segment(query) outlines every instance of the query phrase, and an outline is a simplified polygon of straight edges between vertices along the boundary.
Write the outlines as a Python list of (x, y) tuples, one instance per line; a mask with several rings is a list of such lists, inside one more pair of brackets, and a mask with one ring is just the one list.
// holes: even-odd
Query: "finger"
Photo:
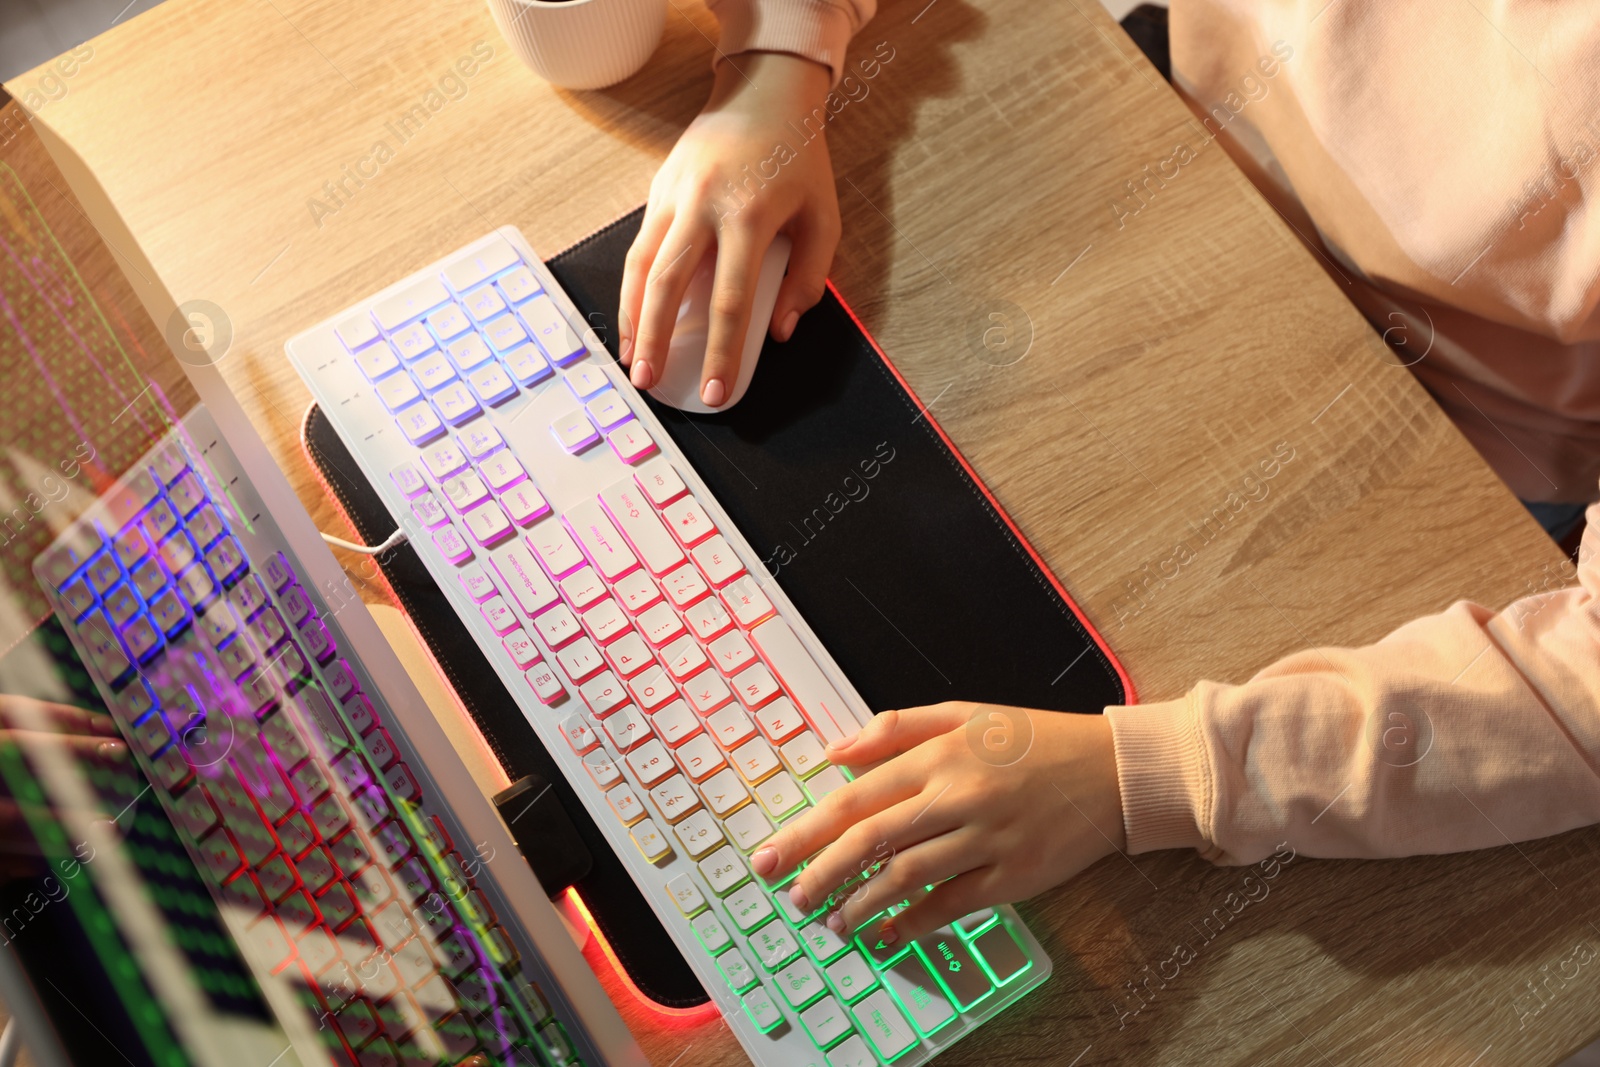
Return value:
[(956, 828), (950, 808), (929, 810), (929, 798), (920, 793), (858, 820), (809, 862), (790, 886), (790, 896), (796, 906), (808, 912), (821, 907), (831, 896), (837, 904), (840, 889), (852, 894), (863, 876), (878, 877), (880, 868), (904, 850)]
[(969, 702), (952, 701), (934, 705), (900, 710), (894, 709), (883, 711), (857, 733), (829, 745), (825, 754), (830, 761), (848, 766), (859, 766), (877, 762), (909, 750), (934, 737), (965, 725), (974, 710), (980, 706)]
[(737, 381), (756, 288), (764, 255), (772, 240), (773, 233), (741, 225), (729, 224), (724, 226), (720, 235), (710, 309), (707, 345), (701, 376), (701, 400), (710, 407), (719, 407), (730, 398)]
[(120, 739), (73, 733), (46, 733), (14, 729), (0, 732), (0, 748), (14, 746), (30, 757), (35, 757), (47, 750), (63, 750), (70, 756), (92, 760), (102, 764), (114, 763), (126, 757), (127, 745)]
[(826, 215), (819, 214), (796, 225), (791, 232), (793, 246), (787, 272), (777, 296), (770, 325), (771, 336), (782, 343), (791, 337), (800, 316), (821, 299), (840, 235), (840, 224), (836, 204), (832, 204), (832, 212)]
[(625, 368), (632, 363), (633, 347), (650, 269), (673, 220), (672, 210), (648, 208), (640, 230), (626, 255), (619, 302), (618, 321), (618, 359)]
[(0, 700), (0, 722), (9, 727), (33, 731), (108, 737), (118, 736), (118, 731), (114, 721), (108, 715), (81, 708), (16, 696), (8, 696)]
[[(849, 895), (837, 913), (829, 918), (829, 926), (839, 934), (853, 933), (892, 905), (918, 903), (926, 892), (926, 887), (957, 877), (980, 866), (984, 855), (967, 834), (958, 830), (916, 844), (896, 853), (882, 870), (862, 885), (859, 891)], [(896, 938), (891, 934), (884, 944), (892, 944)]]
[(908, 905), (870, 929), (870, 936), (887, 944), (906, 943), (924, 937), (966, 915), (1001, 902), (1002, 898), (994, 885), (994, 868), (985, 866), (971, 869), (950, 880), (935, 884), (933, 889)]
[[(904, 768), (886, 767), (879, 773), (853, 781), (827, 795), (817, 806), (785, 825), (750, 857), (755, 873), (771, 880), (793, 870), (803, 861), (837, 839), (858, 822), (920, 793), (924, 783), (920, 770), (909, 766)], [(833, 886), (823, 888), (823, 896)]]
[(648, 274), (635, 343), (630, 379), (637, 389), (647, 389), (659, 381), (684, 294), (702, 258), (711, 250), (713, 239), (708, 225), (687, 215), (678, 215), (663, 240)]

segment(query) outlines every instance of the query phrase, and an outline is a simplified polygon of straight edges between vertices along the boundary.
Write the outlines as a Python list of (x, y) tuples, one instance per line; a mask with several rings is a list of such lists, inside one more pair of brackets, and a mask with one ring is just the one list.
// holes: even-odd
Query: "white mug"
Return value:
[(540, 76), (554, 85), (574, 89), (597, 89), (620, 82), (639, 70), (658, 46), (665, 24), (668, 0), (489, 0), (489, 7), (501, 33), (519, 57)]

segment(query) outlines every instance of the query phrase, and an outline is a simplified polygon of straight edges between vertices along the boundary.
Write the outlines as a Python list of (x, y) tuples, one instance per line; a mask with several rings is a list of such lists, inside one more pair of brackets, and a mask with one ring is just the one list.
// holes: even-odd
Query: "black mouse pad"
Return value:
[[(649, 400), (650, 406), (870, 706), (877, 710), (960, 699), (1092, 713), (1132, 698), (1118, 666), (831, 288), (784, 345), (767, 340), (748, 394), (722, 415), (689, 416)], [(708, 999), (693, 974), (415, 553), (405, 545), (380, 559), (384, 575), (511, 779), (537, 774), (550, 783), (592, 855), (593, 868), (575, 887), (637, 987), (660, 1004), (685, 1008)], [(613, 337), (623, 259), (642, 216), (637, 210), (548, 261), (551, 270), (601, 337)], [(314, 407), (303, 427), (307, 452), (360, 535), (370, 545), (386, 539), (397, 523), (364, 478), (331, 423)]]

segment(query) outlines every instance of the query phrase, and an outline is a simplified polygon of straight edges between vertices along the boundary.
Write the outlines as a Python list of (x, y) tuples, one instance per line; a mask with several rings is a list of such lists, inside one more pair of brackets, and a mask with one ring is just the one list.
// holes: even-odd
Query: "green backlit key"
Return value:
[(1026, 952), (1003, 923), (996, 923), (971, 940), (971, 945), (982, 960), (996, 985), (1004, 986), (1027, 970), (1031, 965)]
[(833, 997), (829, 996), (820, 1000), (810, 1008), (801, 1013), (801, 1021), (811, 1040), (819, 1047), (826, 1048), (850, 1032), (851, 1028), (845, 1012)]
[(757, 982), (756, 976), (736, 947), (716, 958), (718, 969), (731, 989), (737, 993), (744, 992)]
[(918, 952), (958, 1010), (965, 1011), (993, 993), (993, 984), (975, 957), (951, 927), (944, 927), (914, 942)]
[(891, 1062), (916, 1046), (918, 1041), (917, 1035), (886, 991), (881, 988), (861, 1000), (850, 1009), (860, 1030), (865, 1034), (883, 1060)]
[(807, 925), (800, 933), (802, 943), (813, 960), (824, 964), (832, 960), (848, 948), (848, 944), (837, 934), (821, 922), (814, 922)]
[(758, 986), (742, 996), (741, 1001), (746, 1013), (761, 1032), (769, 1032), (783, 1022), (783, 1015), (766, 990)]
[(714, 912), (708, 910), (695, 917), (691, 922), (697, 936), (707, 951), (714, 954), (727, 947), (731, 942), (731, 937), (721, 921)]
[(908, 954), (883, 973), (882, 980), (905, 1010), (918, 1030), (925, 1035), (932, 1035), (956, 1018), (955, 1010), (920, 958), (914, 954)]
[(781, 994), (791, 1007), (797, 1010), (805, 1007), (827, 990), (819, 973), (809, 961), (801, 959), (778, 971), (774, 977)]
[(874, 919), (860, 929), (854, 941), (878, 969), (886, 968), (909, 951), (909, 944), (899, 942), (887, 944), (878, 937), (878, 920)]
[(750, 943), (758, 958), (768, 971), (774, 971), (800, 954), (800, 947), (792, 931), (782, 922), (772, 921), (750, 935)]

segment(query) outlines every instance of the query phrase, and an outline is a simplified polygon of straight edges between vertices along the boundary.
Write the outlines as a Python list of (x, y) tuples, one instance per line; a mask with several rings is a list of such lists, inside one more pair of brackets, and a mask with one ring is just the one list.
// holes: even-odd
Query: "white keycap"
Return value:
[(797, 776), (804, 778), (827, 765), (823, 747), (814, 734), (807, 731), (796, 736), (780, 746), (780, 753), (786, 765)]
[(673, 679), (682, 681), (692, 676), (703, 668), (708, 661), (705, 653), (700, 645), (690, 637), (685, 636), (669, 644), (662, 650), (661, 657)]
[(756, 783), (778, 769), (778, 760), (770, 745), (761, 739), (757, 738), (745, 743), (731, 753), (731, 762), (747, 782)]
[(380, 399), (391, 412), (396, 412), (417, 399), (421, 392), (408, 374), (395, 374), (377, 383), (375, 390)]
[(356, 315), (336, 325), (336, 333), (345, 346), (352, 351), (370, 343), (378, 338), (378, 331), (368, 315)]
[(541, 294), (522, 306), (519, 311), (524, 321), (543, 349), (556, 363), (563, 365), (572, 361), (585, 352), (582, 342), (548, 295)]
[(658, 666), (632, 677), (627, 683), (628, 689), (637, 703), (646, 710), (653, 710), (676, 698), (677, 692), (664, 671)]
[(713, 597), (706, 597), (684, 611), (684, 617), (690, 628), (702, 642), (708, 642), (732, 627), (734, 622), (721, 601)]
[(491, 426), (480, 424), (467, 429), (460, 436), (460, 442), (470, 456), (475, 459), (480, 459), (492, 453), (504, 444), (504, 440), (497, 430)]
[(603, 721), (604, 728), (615, 746), (625, 754), (650, 737), (652, 733), (650, 722), (646, 716), (632, 705), (623, 705)]
[(696, 734), (700, 729), (699, 721), (682, 700), (674, 700), (651, 714), (656, 733), (670, 746), (675, 746)]
[(562, 576), (582, 565), (584, 557), (562, 524), (552, 518), (539, 523), (525, 535), (525, 540), (535, 552), (549, 573), (554, 577)]
[(668, 597), (676, 607), (682, 608), (707, 595), (710, 591), (710, 587), (696, 568), (687, 563), (662, 577), (662, 586)]
[(656, 458), (640, 466), (635, 473), (635, 480), (659, 509), (687, 492), (687, 488), (681, 477), (665, 458)]
[(826, 1053), (827, 1067), (877, 1067), (878, 1062), (866, 1043), (859, 1035), (853, 1034)]
[(846, 1013), (832, 996), (826, 996), (812, 1007), (803, 1012), (801, 1016), (803, 1025), (814, 1042), (824, 1046), (836, 1040), (842, 1035), (849, 1033), (851, 1028)]
[(674, 826), (674, 831), (688, 854), (694, 859), (700, 859), (723, 842), (725, 838), (715, 819), (706, 810), (700, 810), (686, 817)]
[(468, 530), (480, 545), (491, 546), (508, 536), (512, 531), (511, 523), (496, 501), (490, 500), (473, 509), (465, 514), (463, 520)]
[[(655, 862), (671, 854), (670, 846), (653, 821), (647, 818), (642, 820), (633, 826), (630, 833), (635, 844), (648, 861)], [(669, 881), (669, 888), (673, 893), (674, 900), (687, 916), (705, 905), (703, 897), (686, 876), (679, 876), (687, 886), (688, 893), (680, 893)]]
[(734, 631), (723, 635), (710, 643), (708, 648), (712, 658), (719, 670), (726, 676), (730, 676), (755, 661), (755, 654), (749, 643), (741, 633)]
[(746, 572), (743, 564), (721, 534), (715, 534), (691, 550), (691, 557), (713, 586), (720, 588)]
[(736, 579), (720, 590), (720, 596), (740, 626), (748, 628), (773, 614), (775, 610), (770, 600), (753, 577), (746, 575)]
[(615, 675), (605, 670), (579, 687), (580, 695), (597, 718), (605, 718), (627, 701), (626, 691)]
[(555, 650), (555, 658), (558, 664), (574, 684), (580, 683), (603, 668), (604, 661), (598, 650), (587, 637), (574, 641), (565, 647)]
[(779, 921), (765, 925), (751, 936), (751, 944), (759, 961), (770, 971), (775, 970), (791, 959), (799, 956), (800, 948), (789, 928)]
[(621, 577), (613, 587), (613, 591), (626, 610), (631, 614), (636, 614), (655, 603), (661, 600), (661, 593), (653, 580), (642, 570), (637, 570)]
[(733, 889), (749, 879), (749, 872), (743, 861), (732, 848), (724, 846), (708, 857), (700, 861), (698, 865), (712, 890), (718, 896), (724, 896)]
[(598, 738), (586, 719), (581, 714), (575, 713), (562, 720), (561, 727), (562, 733), (576, 753), (583, 754), (598, 746)]
[(730, 750), (754, 735), (755, 728), (746, 712), (736, 705), (729, 704), (706, 718), (707, 727), (722, 746)]
[(603, 789), (621, 780), (621, 772), (607, 753), (602, 749), (597, 749), (587, 754), (583, 759), (586, 770), (596, 785)]
[(698, 782), (706, 778), (726, 765), (726, 761), (721, 751), (708, 735), (703, 733), (685, 742), (673, 752), (679, 764), (690, 778)]
[(731, 680), (732, 686), (745, 706), (752, 709), (760, 707), (779, 693), (779, 686), (769, 670), (762, 664), (758, 663), (749, 667)]
[(698, 501), (689, 496), (685, 496), (663, 508), (663, 516), (672, 532), (685, 547), (694, 545), (716, 533), (716, 528)]
[(437, 479), (444, 479), (464, 469), (467, 464), (467, 458), (455, 442), (447, 440), (422, 449), (421, 458), (428, 471)]
[(661, 603), (641, 612), (637, 618), (638, 629), (652, 645), (659, 647), (675, 638), (684, 632), (684, 627), (680, 618), (667, 604)]
[(885, 1061), (890, 1061), (917, 1042), (916, 1034), (886, 990), (879, 988), (852, 1006), (850, 1010), (858, 1026)]
[(545, 643), (552, 648), (558, 648), (579, 637), (583, 633), (575, 615), (563, 604), (558, 604), (533, 618), (533, 626)]
[(502, 580), (525, 615), (530, 617), (558, 602), (559, 596), (555, 587), (536, 562), (532, 552), (520, 542), (514, 542), (490, 554), (490, 558)]
[(607, 591), (605, 584), (600, 580), (591, 567), (585, 566), (561, 579), (559, 583), (563, 596), (574, 610), (581, 610), (590, 606), (605, 596)]
[(819, 736), (827, 743), (832, 743), (859, 729), (847, 706), (784, 619), (773, 617), (750, 630), (751, 639), (758, 651), (772, 668)]
[(702, 716), (707, 715), (731, 699), (731, 693), (727, 684), (715, 670), (707, 669), (700, 672), (684, 684), (684, 694), (693, 708)]
[(632, 479), (622, 479), (600, 493), (600, 500), (652, 574), (662, 575), (685, 561), (683, 550), (669, 532)]
[(520, 263), (520, 258), (511, 245), (501, 238), (497, 237), (487, 242), (485, 247), (450, 264), (444, 270), (445, 277), (457, 292), (467, 290), (507, 268)]
[(501, 452), (481, 460), (479, 467), (480, 473), (490, 488), (497, 494), (526, 477), (526, 471), (518, 461), (507, 452)]
[(541, 663), (525, 672), (525, 677), (541, 702), (547, 705), (554, 704), (565, 697), (565, 689), (550, 664)]
[(564, 376), (564, 380), (577, 399), (586, 400), (609, 386), (609, 380), (603, 370), (597, 365), (587, 363), (574, 366)]
[(473, 318), (481, 324), (506, 309), (504, 300), (492, 286), (485, 285), (463, 294), (462, 303)]
[(519, 267), (496, 280), (510, 302), (519, 304), (543, 290), (541, 285), (527, 268)]
[(389, 346), (372, 346), (359, 353), (354, 357), (358, 367), (369, 380), (376, 381), (399, 367), (399, 360)]
[(488, 488), (476, 472), (469, 470), (441, 482), (441, 488), (452, 505), (458, 513), (464, 512), (489, 496)]
[[(775, 980), (781, 994), (792, 1009), (800, 1009), (826, 989), (816, 968), (807, 960), (798, 960), (776, 973)], [(779, 894), (780, 903), (787, 894)]]
[(458, 305), (452, 303), (442, 308), (428, 318), (428, 324), (441, 339), (450, 340), (471, 328), (471, 324)]
[(628, 618), (614, 600), (608, 599), (583, 612), (581, 618), (585, 628), (597, 642), (603, 645), (619, 637), (630, 629)]
[(592, 421), (602, 430), (608, 430), (633, 416), (633, 412), (619, 394), (609, 389), (586, 401), (586, 409)]
[(780, 771), (756, 785), (754, 790), (757, 800), (774, 819), (780, 820), (791, 812), (807, 803), (804, 794), (791, 776), (785, 772)]
[(398, 294), (379, 302), (372, 310), (377, 323), (386, 331), (392, 331), (408, 321), (418, 317), (449, 300), (449, 294), (438, 280), (430, 278), (409, 287)]
[(446, 345), (444, 350), (458, 369), (464, 372), (478, 367), (493, 358), (493, 354), (483, 340), (474, 332)]
[(665, 746), (658, 740), (650, 740), (626, 755), (626, 761), (644, 786), (651, 786), (676, 771), (676, 765)]
[(631, 419), (606, 432), (606, 438), (619, 459), (631, 464), (656, 452), (655, 443), (643, 426), (636, 420)]
[(505, 354), (502, 358), (507, 369), (517, 381), (526, 386), (550, 376), (553, 372), (548, 362), (536, 346), (530, 343), (522, 345)]
[(526, 526), (549, 513), (549, 505), (529, 481), (522, 481), (509, 489), (502, 498), (502, 504), (513, 521), (520, 526)]
[(552, 432), (563, 448), (572, 453), (578, 452), (598, 442), (599, 435), (582, 407), (563, 414), (551, 423)]
[(602, 509), (598, 500), (590, 499), (576, 505), (566, 512), (565, 521), (600, 574), (609, 582), (638, 567), (638, 560), (620, 534)]
[(724, 822), (725, 829), (733, 843), (745, 852), (749, 852), (772, 834), (773, 830), (771, 823), (758, 805), (747, 804), (727, 817)]
[(737, 775), (730, 768), (721, 771), (699, 786), (703, 798), (708, 807), (719, 817), (724, 817), (749, 801), (749, 794)]
[(670, 823), (675, 822), (699, 807), (700, 803), (698, 796), (685, 778), (676, 774), (650, 788), (650, 796), (663, 818)]
[(644, 808), (631, 788), (622, 784), (606, 793), (608, 804), (620, 820), (627, 826), (644, 814)]
[(835, 958), (848, 947), (847, 943), (819, 920), (806, 925), (800, 931), (800, 940), (810, 958), (819, 963), (827, 963)]
[(770, 898), (757, 883), (751, 881), (737, 888), (723, 900), (734, 926), (746, 933), (756, 928), (774, 914)]
[[(731, 935), (714, 912), (708, 910), (692, 919), (691, 925), (707, 951), (714, 954), (731, 943)], [(722, 839), (719, 832), (718, 839)]]
[(635, 632), (629, 632), (605, 647), (604, 653), (618, 675), (625, 678), (634, 675), (655, 663), (653, 656), (641, 637)]

